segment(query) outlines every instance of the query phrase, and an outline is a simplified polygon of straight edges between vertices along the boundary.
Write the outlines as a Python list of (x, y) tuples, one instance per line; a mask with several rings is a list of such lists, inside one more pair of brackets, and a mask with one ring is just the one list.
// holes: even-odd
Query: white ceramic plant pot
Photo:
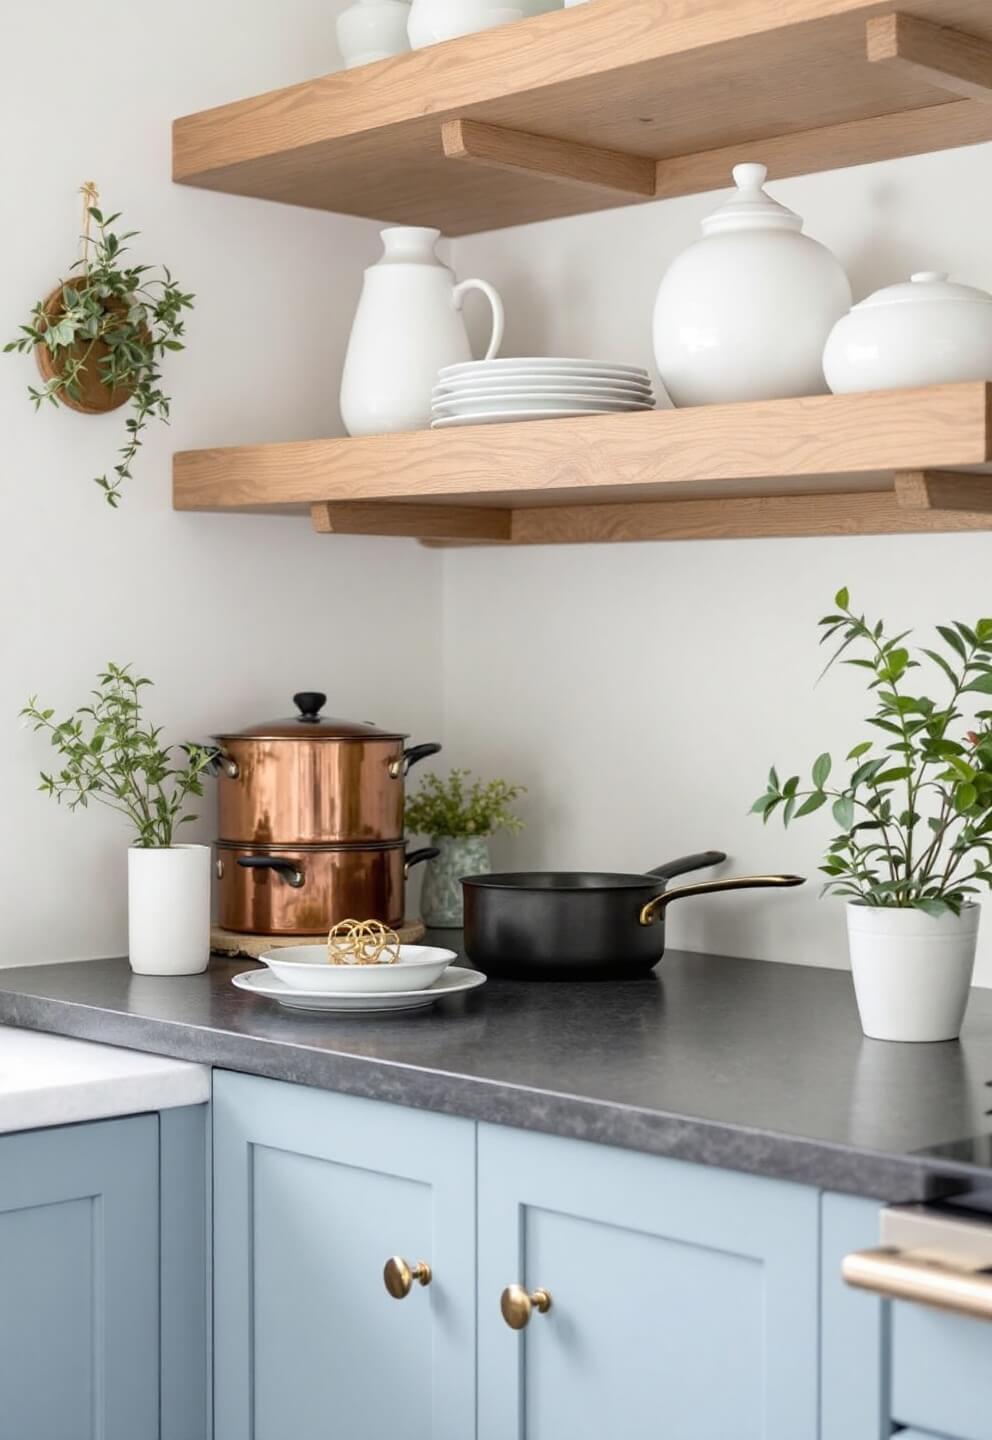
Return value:
[(654, 349), (661, 378), (675, 406), (683, 406), (780, 398), (824, 393), (823, 348), (833, 326), (851, 307), (851, 289), (842, 266), (824, 246), (802, 233), (802, 219), (764, 193), (765, 166), (743, 163), (733, 169), (737, 192), (702, 224), (703, 237), (674, 260), (661, 282), (654, 314)]
[(827, 340), (823, 361), (826, 380), (834, 394), (992, 379), (992, 296), (983, 290), (949, 281), (946, 273), (918, 272), (909, 281), (890, 286), (871, 295), (838, 321)]
[(353, 68), (408, 52), (410, 48), (407, 28), (410, 14), (409, 0), (355, 0), (352, 4), (340, 14), (337, 20), (338, 44), (347, 69)]
[(441, 367), (473, 359), (461, 308), (465, 295), (472, 289), (484, 292), (493, 311), (493, 331), (485, 359), (493, 359), (503, 339), (503, 305), (497, 292), (484, 281), (472, 279), (459, 284), (434, 251), (441, 232), (423, 227), (393, 227), (382, 232), (385, 255), (365, 272), (364, 283), (347, 350), (340, 395), (341, 415), (351, 436), (426, 428), (430, 423), (432, 394)]
[(936, 918), (918, 910), (868, 906), (854, 902), (847, 907), (849, 944), (853, 977), (862, 1026), (866, 1036), (882, 1041), (933, 1042), (957, 1039), (962, 1026), (974, 970), (980, 915), (978, 904), (965, 905), (960, 916), (948, 914)]
[(189, 975), (204, 972), (209, 961), (210, 941), (211, 849), (200, 845), (182, 845), (169, 848), (131, 848), (128, 855), (129, 951), (131, 970), (140, 975)]

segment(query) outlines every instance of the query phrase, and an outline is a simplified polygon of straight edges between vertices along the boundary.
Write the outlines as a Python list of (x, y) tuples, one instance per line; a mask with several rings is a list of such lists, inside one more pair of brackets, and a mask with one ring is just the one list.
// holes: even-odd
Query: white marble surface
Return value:
[(0, 1026), (0, 1134), (178, 1107), (206, 1102), (210, 1094), (210, 1068), (204, 1066), (85, 1041)]

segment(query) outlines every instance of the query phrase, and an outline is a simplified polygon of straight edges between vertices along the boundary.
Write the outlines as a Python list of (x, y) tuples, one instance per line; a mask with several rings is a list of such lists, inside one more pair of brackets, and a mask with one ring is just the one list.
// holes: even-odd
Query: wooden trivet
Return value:
[[(214, 925), (211, 930), (211, 950), (215, 954), (233, 958), (257, 959), (264, 953), (288, 947), (311, 944), (316, 945), (326, 944), (326, 936), (270, 936), (237, 934)], [(402, 944), (418, 944), (426, 934), (423, 922), (418, 920), (405, 920), (402, 926), (394, 927)]]

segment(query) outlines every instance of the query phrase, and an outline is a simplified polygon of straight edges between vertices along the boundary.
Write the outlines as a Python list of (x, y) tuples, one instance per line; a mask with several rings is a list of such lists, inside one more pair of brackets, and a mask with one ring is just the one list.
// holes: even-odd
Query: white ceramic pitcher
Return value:
[(474, 289), (485, 294), (493, 310), (493, 329), (485, 359), (496, 356), (503, 338), (504, 312), (499, 293), (487, 283), (473, 278), (457, 284), (451, 270), (441, 262), (434, 250), (441, 233), (435, 229), (416, 227), (394, 227), (381, 232), (385, 255), (365, 272), (364, 286), (349, 341), (340, 395), (341, 415), (351, 436), (424, 428), (430, 424), (432, 391), (442, 367), (473, 359), (461, 308), (465, 294)]

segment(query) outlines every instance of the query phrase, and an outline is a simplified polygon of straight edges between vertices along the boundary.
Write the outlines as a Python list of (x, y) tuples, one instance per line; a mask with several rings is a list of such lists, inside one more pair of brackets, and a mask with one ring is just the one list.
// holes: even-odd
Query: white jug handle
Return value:
[(490, 361), (497, 355), (503, 340), (505, 322), (504, 307), (500, 296), (494, 287), (487, 282), (477, 279), (470, 279), (460, 283), (454, 288), (453, 297), (455, 308), (460, 311), (465, 294), (470, 290), (479, 290), (486, 296), (492, 309), (493, 325), (491, 339), (484, 358)]

